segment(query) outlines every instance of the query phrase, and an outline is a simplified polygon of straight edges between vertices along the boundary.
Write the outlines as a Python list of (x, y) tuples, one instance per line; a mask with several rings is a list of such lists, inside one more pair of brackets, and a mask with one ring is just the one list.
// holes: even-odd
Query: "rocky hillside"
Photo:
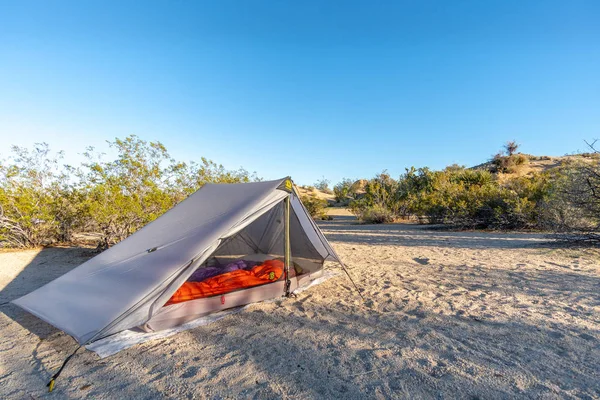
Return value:
[[(573, 162), (587, 162), (600, 161), (600, 154), (592, 153), (586, 153), (554, 157), (550, 156), (537, 156), (519, 153), (514, 156), (524, 156), (525, 162), (519, 166), (517, 173), (520, 175), (526, 175), (532, 173), (538, 173), (547, 171), (567, 164)], [(481, 169), (488, 170), (492, 172), (496, 171), (496, 166), (495, 161), (491, 160), (473, 167), (471, 169)]]
[(325, 199), (329, 202), (335, 202), (334, 197), (335, 199), (333, 192), (329, 193), (321, 191), (311, 186), (296, 186), (296, 188), (298, 192), (301, 196), (308, 196), (313, 195), (321, 199)]

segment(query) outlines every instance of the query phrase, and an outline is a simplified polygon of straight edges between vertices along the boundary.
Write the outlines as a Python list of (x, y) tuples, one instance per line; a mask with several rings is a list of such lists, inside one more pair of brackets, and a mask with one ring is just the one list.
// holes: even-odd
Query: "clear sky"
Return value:
[(27, 145), (43, 141), (66, 151), (70, 162), (88, 145), (102, 146), (104, 140), (135, 134), (147, 140), (161, 140), (177, 159), (191, 160), (204, 156), (232, 168), (244, 167), (267, 179), (290, 175), (300, 184), (311, 184), (324, 175), (334, 183), (344, 177), (370, 177), (384, 169), (397, 176), (410, 165), (440, 168), (453, 163), (472, 165), (485, 161), (509, 139), (516, 139), (527, 154), (560, 155), (584, 149), (583, 140), (600, 137), (600, 0), (524, 1), (306, 1), (106, 1), (0, 0), (0, 154), (4, 159), (10, 144)]

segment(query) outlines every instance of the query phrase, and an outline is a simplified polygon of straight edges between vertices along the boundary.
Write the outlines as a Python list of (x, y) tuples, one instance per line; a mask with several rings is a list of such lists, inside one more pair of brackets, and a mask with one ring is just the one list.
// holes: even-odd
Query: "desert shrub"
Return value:
[(505, 156), (500, 153), (493, 156), (492, 162), (494, 166), (494, 172), (509, 173), (517, 173), (523, 165), (527, 164), (529, 161), (528, 157), (522, 154), (513, 154)]
[(378, 215), (383, 208), (392, 216), (386, 220), (392, 220), (397, 216), (405, 217), (410, 216), (416, 217), (421, 223), (450, 224), (465, 228), (512, 229), (537, 227), (540, 217), (540, 204), (547, 200), (549, 187), (547, 178), (541, 175), (504, 179), (501, 184), (493, 174), (485, 170), (475, 170), (453, 165), (442, 171), (433, 171), (427, 168), (409, 168), (397, 181), (384, 174), (380, 174), (367, 182), (365, 196), (350, 203), (350, 209), (362, 221), (374, 207)]
[(354, 188), (354, 181), (345, 178), (334, 186), (333, 191), (335, 197), (336, 203), (349, 203), (349, 200), (355, 195)]
[[(377, 214), (381, 214), (381, 210), (386, 210), (386, 214), (390, 214), (390, 218), (385, 217), (383, 222), (388, 222), (394, 219), (398, 214), (401, 203), (398, 200), (398, 182), (394, 179), (385, 171), (371, 179), (360, 183), (364, 188), (365, 193), (349, 202), (349, 210), (360, 219), (364, 221), (365, 215), (369, 214), (374, 216)], [(356, 182), (352, 186), (356, 187)]]
[(122, 140), (118, 139), (108, 144), (118, 154), (115, 160), (103, 161), (91, 147), (85, 154), (87, 160), (77, 172), (85, 197), (86, 219), (90, 229), (101, 234), (99, 248), (106, 248), (130, 235), (149, 222), (155, 219), (174, 205), (179, 198), (183, 197), (183, 193), (169, 193), (167, 182), (170, 169), (168, 164), (171, 159), (165, 147), (157, 142), (146, 142), (134, 136), (130, 136)]
[(134, 136), (108, 143), (116, 154), (116, 159), (106, 160), (95, 149), (89, 148), (84, 154), (85, 160), (79, 167), (61, 166), (62, 152), (51, 153), (47, 144), (37, 144), (30, 150), (13, 146), (11, 155), (0, 163), (0, 246), (27, 247), (44, 245), (59, 241), (68, 242), (75, 231), (101, 233), (99, 248), (105, 248), (121, 240), (160, 215), (206, 183), (226, 182), (230, 183), (257, 180), (256, 176), (242, 169), (231, 171), (202, 157), (200, 163), (184, 163), (173, 160), (163, 145), (157, 142), (146, 142)]
[(508, 141), (504, 146), (504, 150), (507, 156), (509, 156), (509, 157), (515, 154), (517, 150), (520, 146), (515, 140), (511, 140), (513, 141)]
[(509, 173), (518, 173), (522, 166), (528, 163), (530, 157), (524, 154), (516, 153), (519, 146), (515, 141), (509, 141), (504, 145), (503, 150), (494, 155), (491, 160), (492, 166), (492, 172)]
[(359, 199), (355, 199), (351, 201), (350, 202), (348, 208), (356, 217), (360, 219), (360, 216), (364, 210), (365, 210), (371, 206), (365, 198), (361, 198)]
[(51, 153), (48, 144), (36, 144), (32, 150), (13, 146), (10, 157), (0, 165), (0, 242), (2, 246), (17, 247), (30, 247), (49, 244), (58, 241), (69, 240), (80, 210), (78, 203), (71, 203), (78, 200), (79, 195), (69, 180), (68, 171), (60, 165), (62, 153)]
[(483, 170), (476, 170), (468, 169), (461, 167), (462, 168), (450, 170), (446, 169), (445, 172), (449, 175), (449, 179), (451, 182), (459, 184), (462, 183), (467, 189), (473, 186), (482, 186), (492, 184), (494, 183), (494, 179), (493, 175), (489, 171)]
[(554, 178), (553, 192), (545, 204), (544, 212), (545, 216), (544, 220), (548, 226), (556, 232), (570, 239), (600, 242), (600, 162), (571, 162), (559, 170)]
[(330, 220), (331, 218), (326, 211), (328, 204), (326, 200), (319, 198), (313, 194), (305, 195), (300, 197), (302, 202), (313, 219), (326, 220)]
[(376, 205), (369, 207), (365, 208), (359, 215), (359, 221), (370, 224), (390, 223), (394, 221), (394, 216), (390, 210), (383, 206)]
[(85, 198), (84, 202), (88, 227), (101, 234), (99, 248), (106, 248), (128, 236), (155, 219), (207, 183), (228, 183), (247, 182), (254, 177), (244, 170), (230, 171), (202, 157), (200, 163), (193, 162), (189, 163), (178, 162), (172, 159), (167, 150), (160, 142), (147, 142), (135, 136), (130, 136), (123, 139), (116, 139), (108, 144), (117, 154), (116, 160), (103, 161), (91, 147), (85, 154), (87, 160), (77, 172)]
[(314, 187), (320, 191), (328, 194), (332, 194), (333, 192), (329, 186), (330, 182), (329, 180), (325, 179), (325, 177), (322, 177), (321, 179), (317, 181), (314, 185)]

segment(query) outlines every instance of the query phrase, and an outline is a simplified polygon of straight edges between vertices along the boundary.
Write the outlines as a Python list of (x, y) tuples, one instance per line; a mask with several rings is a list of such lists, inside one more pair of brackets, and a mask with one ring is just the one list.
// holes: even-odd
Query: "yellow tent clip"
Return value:
[(49, 386), (48, 392), (52, 392), (54, 388), (55, 383), (55, 379), (51, 379), (48, 385), (48, 388)]

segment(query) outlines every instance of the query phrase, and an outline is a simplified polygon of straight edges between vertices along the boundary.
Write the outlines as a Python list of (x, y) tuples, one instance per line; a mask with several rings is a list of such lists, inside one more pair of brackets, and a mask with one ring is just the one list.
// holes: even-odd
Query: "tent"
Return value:
[[(88, 344), (121, 331), (136, 327), (152, 331), (174, 326), (219, 310), (285, 295), (317, 278), (322, 271), (324, 260), (341, 261), (300, 201), (289, 177), (273, 181), (233, 184), (207, 184), (176, 206), (126, 239), (44, 286), (12, 302), (69, 334), (81, 344)], [(210, 270), (213, 275), (205, 281), (190, 282), (192, 275), (205, 274)], [(217, 273), (225, 267), (229, 272)]]

